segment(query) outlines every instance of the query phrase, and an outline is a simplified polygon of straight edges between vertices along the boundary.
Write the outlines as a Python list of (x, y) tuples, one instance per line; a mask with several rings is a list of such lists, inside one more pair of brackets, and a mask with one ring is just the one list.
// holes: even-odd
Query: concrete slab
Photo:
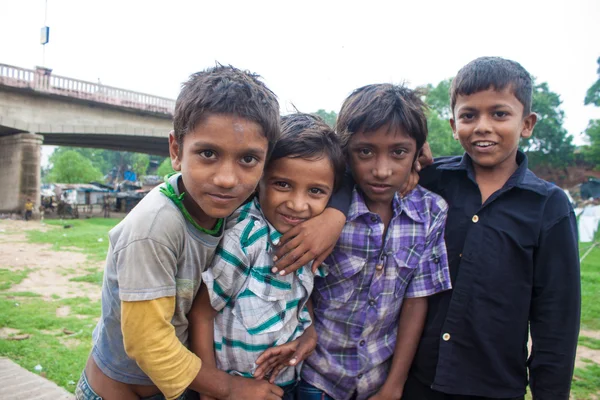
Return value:
[(0, 399), (7, 400), (75, 400), (74, 395), (50, 381), (21, 367), (9, 359), (0, 357)]

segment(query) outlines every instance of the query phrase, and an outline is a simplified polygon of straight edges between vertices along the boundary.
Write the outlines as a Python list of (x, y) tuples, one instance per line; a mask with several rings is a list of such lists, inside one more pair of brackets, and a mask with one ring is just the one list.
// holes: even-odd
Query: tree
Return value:
[(586, 146), (582, 149), (585, 161), (597, 167), (600, 166), (600, 120), (596, 119), (597, 120), (591, 120), (588, 125), (585, 132), (590, 142), (590, 146)]
[(453, 138), (452, 131), (449, 120), (452, 116), (452, 111), (450, 105), (449, 89), (453, 78), (449, 78), (440, 82), (435, 86), (428, 84), (427, 86), (419, 88), (424, 94), (424, 100), (430, 109), (427, 113), (428, 135), (428, 140), (433, 156), (439, 156), (460, 155), (464, 153), (464, 150), (458, 141)]
[(138, 178), (143, 175), (146, 175), (150, 162), (150, 157), (146, 154), (138, 153), (134, 153), (132, 157), (132, 169), (136, 174)]
[(172, 167), (171, 160), (170, 158), (166, 158), (160, 165), (157, 170), (157, 175), (162, 178), (171, 173), (174, 172), (174, 171)]
[(91, 161), (76, 151), (65, 151), (58, 154), (53, 154), (50, 158), (52, 166), (48, 174), (48, 181), (55, 183), (88, 183), (88, 182), (102, 179), (102, 175), (101, 171), (94, 167)]
[(600, 56), (597, 61), (598, 65), (597, 71), (599, 78), (587, 91), (584, 103), (586, 105), (592, 104), (596, 106), (600, 106)]
[(527, 153), (532, 167), (542, 165), (563, 168), (570, 164), (573, 160), (573, 156), (575, 147), (572, 143), (573, 138), (568, 133), (563, 126), (564, 112), (559, 108), (562, 103), (559, 95), (549, 90), (548, 84), (544, 82), (534, 86), (532, 101), (532, 111), (538, 115), (538, 120), (531, 138), (522, 140), (521, 145), (522, 150)]
[(332, 111), (328, 112), (323, 109), (320, 109), (314, 113), (316, 115), (322, 118), (330, 127), (334, 128), (337, 119), (337, 115), (336, 112)]

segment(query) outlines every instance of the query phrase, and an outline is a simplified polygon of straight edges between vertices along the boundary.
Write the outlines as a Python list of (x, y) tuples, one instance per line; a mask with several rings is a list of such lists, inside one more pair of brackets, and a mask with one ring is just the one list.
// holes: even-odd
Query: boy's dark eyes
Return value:
[(311, 188), (310, 190), (309, 188), (309, 193), (314, 194), (325, 194), (327, 193), (323, 190), (319, 188)]
[(401, 156), (407, 153), (408, 152), (404, 149), (396, 149), (392, 151), (395, 156)]
[(284, 181), (277, 181), (273, 182), (274, 185), (279, 187), (282, 188), (288, 188), (290, 187), (289, 183), (288, 183)]
[(254, 156), (253, 156), (247, 155), (249, 156), (243, 156), (241, 160), (244, 165), (247, 166), (253, 166), (257, 164), (259, 160)]
[(494, 114), (495, 117), (502, 118), (507, 116), (508, 114), (507, 112), (503, 111), (496, 111)]
[(203, 158), (210, 159), (215, 157), (217, 153), (211, 150), (204, 150), (198, 153), (203, 157)]
[(469, 120), (474, 118), (474, 114), (472, 113), (464, 113), (460, 115), (460, 118), (463, 119)]

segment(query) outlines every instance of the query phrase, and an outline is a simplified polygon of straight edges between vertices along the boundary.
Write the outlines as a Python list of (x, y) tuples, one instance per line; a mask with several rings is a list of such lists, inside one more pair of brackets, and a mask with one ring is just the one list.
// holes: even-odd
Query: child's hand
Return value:
[(417, 171), (418, 172), (423, 168), (424, 168), (433, 164), (433, 156), (429, 145), (428, 142), (425, 142), (421, 150), (421, 152), (418, 158), (417, 159), (418, 164), (419, 162), (419, 167)]
[(268, 349), (260, 355), (256, 362), (259, 366), (254, 373), (255, 379), (263, 379), (266, 374), (270, 372), (269, 382), (274, 383), (275, 379), (282, 370), (288, 367), (292, 367), (297, 365), (308, 357), (315, 350), (317, 343), (317, 336), (314, 330), (308, 329), (297, 339), (288, 343)]
[(392, 386), (386, 381), (379, 391), (375, 395), (371, 396), (368, 400), (401, 400), (403, 393), (403, 385), (398, 387), (399, 386)]
[(232, 376), (230, 389), (230, 395), (225, 400), (281, 400), (284, 393), (283, 389), (264, 380), (258, 380), (240, 377), (236, 376)]
[(313, 273), (331, 252), (335, 246), (344, 226), (346, 219), (342, 212), (332, 208), (327, 208), (323, 213), (308, 220), (296, 226), (284, 234), (280, 240), (280, 245), (276, 253), (276, 263), (273, 272), (279, 272), (283, 276), (295, 271), (312, 260), (314, 260), (312, 267)]

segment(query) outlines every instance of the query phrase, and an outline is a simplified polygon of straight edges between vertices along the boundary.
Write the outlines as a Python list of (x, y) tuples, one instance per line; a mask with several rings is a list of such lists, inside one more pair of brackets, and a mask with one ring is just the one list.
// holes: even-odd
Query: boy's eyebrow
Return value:
[[(219, 151), (223, 150), (222, 146), (209, 142), (197, 141), (192, 144), (192, 149), (203, 148), (214, 149)], [(246, 154), (248, 153), (254, 155), (264, 155), (267, 149), (255, 147), (249, 147), (242, 150), (242, 153)]]
[[(294, 179), (289, 177), (290, 176), (282, 176), (275, 174), (277, 173), (273, 173), (269, 176), (268, 181), (277, 180), (283, 180), (291, 182), (295, 182), (295, 180)], [(332, 190), (332, 186), (328, 185), (327, 183), (319, 182), (314, 182), (309, 184), (309, 186), (313, 186), (318, 187), (324, 189)]]
[[(389, 147), (403, 145), (408, 146), (412, 146), (414, 142), (414, 139), (408, 138), (402, 138), (395, 142)], [(357, 142), (352, 144), (351, 147), (354, 148), (360, 146), (368, 146), (366, 147), (373, 146), (377, 146), (377, 144), (371, 142), (361, 141), (362, 142)]]

